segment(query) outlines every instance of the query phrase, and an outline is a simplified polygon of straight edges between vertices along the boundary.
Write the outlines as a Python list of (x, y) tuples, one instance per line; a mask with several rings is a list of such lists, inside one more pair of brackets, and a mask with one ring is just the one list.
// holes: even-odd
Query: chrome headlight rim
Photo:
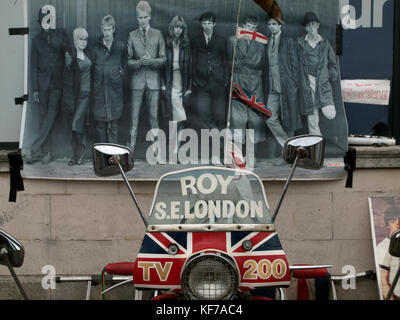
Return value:
[[(181, 286), (185, 299), (192, 300), (229, 300), (233, 299), (236, 295), (238, 290), (239, 282), (239, 273), (236, 266), (234, 262), (230, 257), (220, 253), (211, 253), (209, 252), (205, 253), (203, 252), (192, 257), (188, 259), (184, 266), (182, 270), (181, 277)], [(211, 298), (207, 299), (207, 297), (198, 295), (190, 286), (188, 281), (186, 281), (185, 277), (190, 276), (190, 272), (198, 263), (208, 259), (219, 260), (223, 264), (228, 267), (227, 270), (231, 272), (231, 279), (233, 280), (230, 285), (230, 289), (226, 291), (228, 292), (223, 297)]]

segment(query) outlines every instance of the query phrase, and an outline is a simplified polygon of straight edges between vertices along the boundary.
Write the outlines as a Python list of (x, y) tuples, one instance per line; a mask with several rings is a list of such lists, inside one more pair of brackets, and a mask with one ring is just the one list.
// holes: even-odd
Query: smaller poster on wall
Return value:
[[(388, 293), (400, 264), (400, 258), (393, 257), (389, 252), (390, 239), (393, 232), (400, 229), (400, 196), (394, 197), (369, 197), (369, 206), (374, 253), (377, 276), (380, 298), (385, 299)], [(400, 300), (400, 285), (398, 282), (391, 298), (393, 300)]]
[(344, 102), (364, 104), (389, 105), (390, 92), (391, 86), (391, 80), (368, 80), (360, 79), (358, 80), (342, 80), (341, 83), (342, 87), (342, 91)]

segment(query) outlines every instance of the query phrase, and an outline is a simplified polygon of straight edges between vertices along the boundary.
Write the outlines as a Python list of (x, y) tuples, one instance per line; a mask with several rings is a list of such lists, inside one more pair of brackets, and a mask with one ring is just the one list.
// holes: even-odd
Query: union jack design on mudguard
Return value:
[[(239, 284), (239, 290), (244, 291), (258, 287), (279, 286), (288, 286), (290, 282), (290, 274), (288, 262), (276, 232), (156, 232), (145, 234), (136, 262), (136, 267), (134, 273), (134, 279), (135, 287), (139, 289), (169, 289), (180, 291), (181, 287), (181, 273), (186, 261), (194, 255), (204, 252), (216, 252), (225, 255), (233, 260), (240, 277)], [(242, 247), (242, 243), (246, 240), (250, 240), (253, 246), (250, 251), (245, 251)], [(179, 249), (177, 254), (169, 254), (168, 247), (172, 244), (176, 244)]]

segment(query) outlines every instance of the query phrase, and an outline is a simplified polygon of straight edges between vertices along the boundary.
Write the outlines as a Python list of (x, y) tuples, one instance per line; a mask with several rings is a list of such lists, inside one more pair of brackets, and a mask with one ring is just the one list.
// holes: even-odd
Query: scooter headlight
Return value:
[(238, 273), (234, 264), (227, 258), (214, 254), (205, 254), (197, 256), (188, 262), (182, 274), (181, 281), (182, 289), (186, 299), (209, 300), (225, 300), (232, 299), (237, 292), (238, 284)]

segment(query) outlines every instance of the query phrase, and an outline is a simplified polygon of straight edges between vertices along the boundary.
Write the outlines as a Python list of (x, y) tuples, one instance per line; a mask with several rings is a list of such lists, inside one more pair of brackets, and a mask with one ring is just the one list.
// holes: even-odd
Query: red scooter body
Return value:
[[(288, 262), (276, 232), (237, 232), (162, 232), (146, 233), (136, 260), (136, 266), (133, 277), (136, 289), (148, 289), (171, 290), (175, 292), (181, 292), (181, 278), (184, 266), (193, 257), (204, 254), (214, 254), (223, 256), (231, 260), (238, 273), (238, 290), (245, 291), (259, 287), (282, 287), (290, 285), (290, 274)], [(168, 249), (172, 244), (176, 244), (180, 250), (175, 254), (170, 254)], [(244, 240), (252, 242), (252, 248), (248, 251), (242, 248)]]

